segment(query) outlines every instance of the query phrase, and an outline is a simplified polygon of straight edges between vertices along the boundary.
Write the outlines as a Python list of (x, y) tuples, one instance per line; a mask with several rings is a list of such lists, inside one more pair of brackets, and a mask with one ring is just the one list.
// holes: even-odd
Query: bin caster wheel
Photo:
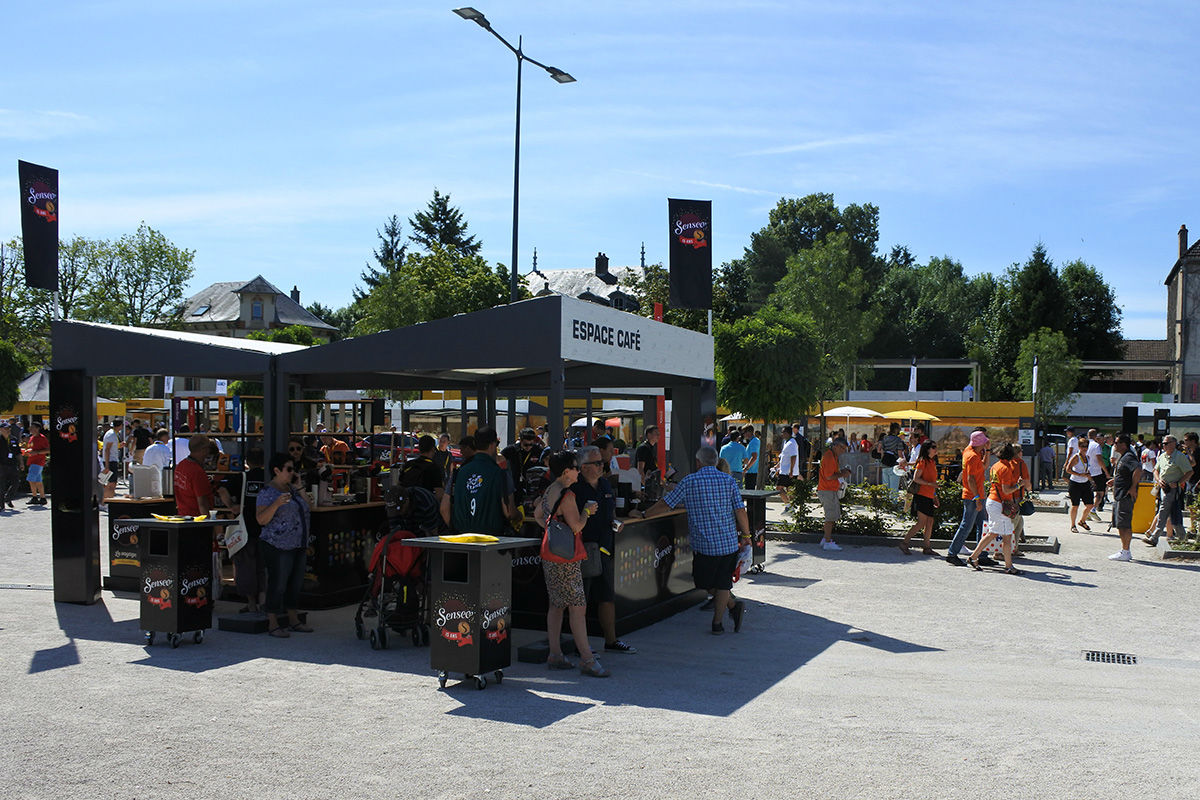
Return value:
[(421, 636), (420, 631), (417, 629), (415, 627), (411, 633), (411, 637), (412, 643), (415, 647), (420, 646)]
[(360, 640), (365, 639), (365, 630), (363, 624), (361, 620), (356, 620), (355, 625), (355, 630), (356, 638)]
[(498, 670), (493, 673), (494, 680), (497, 685), (501, 685), (503, 678), (503, 670)]
[(369, 641), (372, 649), (377, 650), (381, 649), (379, 637), (376, 630), (373, 629), (369, 631)]
[(475, 681), (477, 690), (484, 690), (487, 685), (487, 681), (485, 677), (481, 676), (475, 676)]
[(448, 677), (448, 673), (444, 672), (439, 672), (438, 677), (440, 688), (445, 689), (447, 683)]
[(145, 644), (148, 646), (153, 645), (155, 641), (155, 633), (151, 631), (147, 631), (145, 634)]
[(172, 649), (178, 648), (181, 640), (181, 636), (177, 633), (169, 634), (168, 639), (170, 645)]
[(193, 639), (196, 644), (201, 644), (204, 639), (204, 634), (202, 630), (196, 630), (193, 635)]

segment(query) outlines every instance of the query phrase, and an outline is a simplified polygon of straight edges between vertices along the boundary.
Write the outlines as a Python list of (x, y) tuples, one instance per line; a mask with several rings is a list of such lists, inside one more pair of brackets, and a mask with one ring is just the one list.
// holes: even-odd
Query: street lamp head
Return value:
[(576, 80), (573, 76), (555, 67), (545, 67), (546, 70), (553, 79), (561, 84), (575, 82)]
[(490, 24), (484, 15), (477, 10), (471, 7), (463, 7), (461, 8), (453, 9), (453, 12), (466, 20), (473, 21), (485, 28), (490, 29)]

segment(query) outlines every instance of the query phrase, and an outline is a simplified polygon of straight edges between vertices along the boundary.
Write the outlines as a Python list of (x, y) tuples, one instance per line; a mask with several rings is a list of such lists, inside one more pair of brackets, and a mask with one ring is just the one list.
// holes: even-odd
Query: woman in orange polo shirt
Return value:
[(909, 542), (918, 531), (923, 531), (924, 546), (922, 552), (927, 555), (938, 555), (931, 547), (931, 540), (936, 504), (937, 470), (936, 458), (937, 444), (930, 439), (918, 446), (919, 455), (914, 465), (914, 472), (911, 480), (918, 488), (913, 500), (913, 506), (917, 513), (917, 520), (905, 536), (898, 548), (906, 555), (910, 555)]
[(1011, 443), (1005, 443), (997, 454), (999, 459), (990, 472), (991, 485), (985, 505), (993, 530), (983, 536), (968, 559), (971, 566), (976, 570), (982, 570), (978, 560), (990, 542), (997, 536), (1001, 536), (1006, 573), (1016, 575), (1023, 573), (1012, 566), (1012, 559), (1014, 524), (1013, 519), (1003, 513), (1003, 502), (1012, 499), (1021, 485), (1021, 470), (1014, 462), (1015, 451)]

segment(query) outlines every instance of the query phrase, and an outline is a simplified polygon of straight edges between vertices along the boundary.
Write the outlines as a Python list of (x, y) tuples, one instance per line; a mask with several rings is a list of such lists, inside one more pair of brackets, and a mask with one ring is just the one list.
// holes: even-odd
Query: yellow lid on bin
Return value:
[(438, 536), (441, 540), (454, 543), (495, 543), (500, 540), (495, 536), (484, 534), (471, 534), (458, 534), (444, 535)]

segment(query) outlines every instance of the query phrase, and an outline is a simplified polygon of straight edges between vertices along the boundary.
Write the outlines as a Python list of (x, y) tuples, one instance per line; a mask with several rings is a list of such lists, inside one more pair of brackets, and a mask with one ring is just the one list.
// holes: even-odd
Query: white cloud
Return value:
[(0, 139), (10, 139), (20, 141), (39, 141), (52, 138), (72, 135), (97, 129), (99, 125), (95, 119), (85, 115), (67, 111), (35, 111), (16, 109), (0, 108)]

